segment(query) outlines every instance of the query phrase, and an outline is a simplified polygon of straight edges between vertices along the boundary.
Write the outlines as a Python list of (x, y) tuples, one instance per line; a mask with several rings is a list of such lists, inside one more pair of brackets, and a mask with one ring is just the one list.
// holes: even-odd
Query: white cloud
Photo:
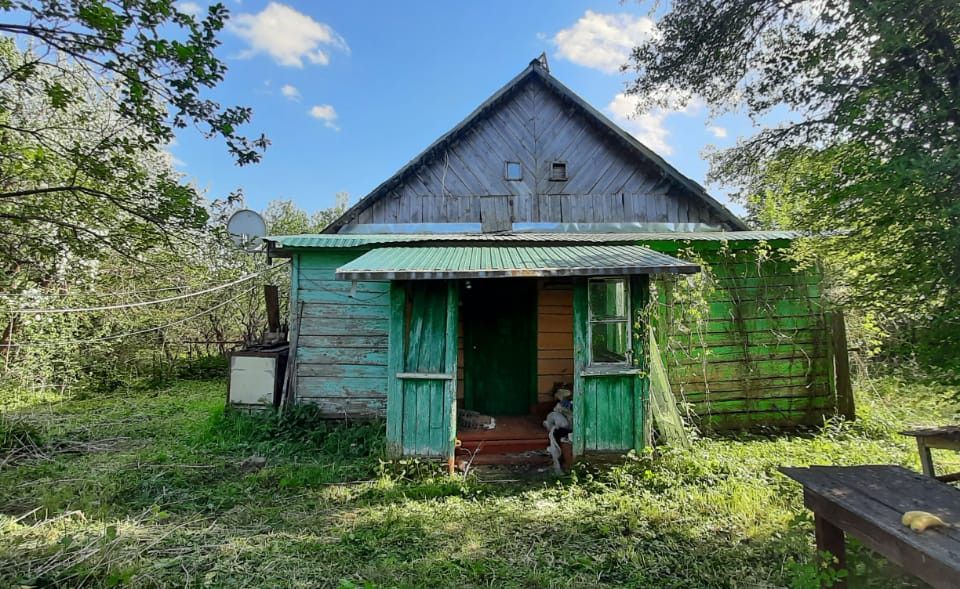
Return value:
[(203, 10), (201, 6), (195, 2), (187, 1), (182, 2), (175, 3), (175, 8), (179, 11), (186, 14), (193, 16), (199, 16)]
[(308, 112), (311, 116), (319, 120), (323, 121), (326, 127), (339, 131), (340, 129), (337, 123), (338, 117), (337, 113), (332, 105), (327, 104), (325, 105), (314, 105)]
[(726, 138), (728, 133), (725, 127), (714, 125), (708, 126), (708, 131), (718, 138)]
[(666, 113), (660, 109), (639, 115), (636, 114), (637, 102), (636, 98), (619, 92), (606, 108), (614, 115), (615, 120), (642, 143), (659, 154), (668, 155), (672, 153), (673, 149), (667, 142), (668, 132), (664, 125)]
[(560, 30), (554, 37), (553, 41), (557, 48), (559, 56), (580, 65), (597, 69), (609, 73), (616, 73), (627, 60), (633, 47), (653, 36), (656, 30), (654, 21), (647, 17), (639, 17), (629, 14), (603, 14), (589, 10), (570, 28)]
[(294, 86), (290, 84), (284, 84), (280, 90), (282, 95), (287, 98), (294, 101), (299, 101), (301, 97), (299, 90)]
[(330, 60), (329, 50), (334, 49), (349, 53), (349, 48), (343, 38), (327, 24), (316, 21), (311, 17), (283, 4), (272, 2), (258, 14), (242, 13), (229, 23), (230, 30), (248, 42), (249, 48), (241, 53), (241, 57), (246, 58), (262, 53), (269, 54), (279, 65), (302, 68), (305, 61), (312, 64), (327, 65)]
[(666, 119), (670, 116), (678, 114), (689, 116), (694, 116), (699, 113), (703, 105), (701, 100), (694, 98), (688, 98), (672, 93), (667, 93), (662, 96), (668, 106), (656, 107), (646, 112), (637, 114), (638, 100), (635, 96), (619, 93), (613, 99), (606, 108), (613, 116), (614, 120), (646, 146), (661, 155), (670, 155), (674, 151), (672, 145), (668, 142), (669, 132), (665, 125)]

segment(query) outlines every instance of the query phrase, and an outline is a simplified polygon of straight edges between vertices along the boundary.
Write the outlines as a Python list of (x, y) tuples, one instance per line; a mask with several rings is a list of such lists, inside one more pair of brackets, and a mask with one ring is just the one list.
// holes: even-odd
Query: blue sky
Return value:
[[(244, 104), (255, 110), (249, 134), (264, 133), (273, 141), (261, 164), (237, 168), (222, 145), (187, 130), (170, 148), (180, 169), (214, 200), (242, 186), (250, 208), (261, 209), (272, 199), (291, 199), (309, 211), (333, 206), (336, 192), (349, 192), (351, 204), (375, 187), (464, 117), (545, 50), (552, 74), (696, 181), (703, 182), (708, 167), (701, 156), (705, 146), (725, 147), (753, 131), (745, 117), (730, 114), (710, 121), (704, 107), (695, 103), (676, 110), (658, 110), (630, 120), (634, 107), (621, 93), (627, 78), (615, 70), (635, 41), (650, 33), (652, 22), (647, 17), (648, 6), (615, 1), (551, 2), (546, 0), (466, 2), (417, 1), (277, 2), (226, 0), (232, 14), (219, 55), (227, 61), (230, 72), (212, 96), (226, 104)], [(204, 1), (180, 1), (183, 11), (204, 10)], [(726, 201), (722, 187), (709, 187), (719, 199)]]

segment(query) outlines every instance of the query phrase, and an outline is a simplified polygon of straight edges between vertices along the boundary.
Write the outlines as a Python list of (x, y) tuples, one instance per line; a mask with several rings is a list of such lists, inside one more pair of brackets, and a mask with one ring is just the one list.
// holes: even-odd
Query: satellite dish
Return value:
[(261, 248), (266, 231), (266, 224), (261, 215), (250, 209), (241, 209), (232, 214), (227, 224), (227, 232), (236, 246), (248, 252), (255, 252)]

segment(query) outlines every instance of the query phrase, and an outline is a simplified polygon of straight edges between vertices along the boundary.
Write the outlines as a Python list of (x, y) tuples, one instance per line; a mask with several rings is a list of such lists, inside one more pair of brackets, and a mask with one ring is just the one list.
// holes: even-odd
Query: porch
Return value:
[[(510, 247), (417, 248), (378, 248), (337, 269), (340, 280), (391, 280), (387, 402), (387, 435), (390, 452), (396, 455), (437, 456), (454, 466), (459, 439), (460, 452), (476, 456), (515, 454), (533, 457), (549, 445), (548, 433), (541, 423), (555, 402), (551, 394), (559, 383), (573, 389), (572, 454), (622, 452), (643, 447), (647, 435), (645, 406), (647, 390), (644, 310), (649, 294), (648, 274), (660, 272), (697, 272), (698, 266), (637, 246), (563, 247)], [(457, 427), (458, 406), (491, 418), (496, 423), (490, 429)]]

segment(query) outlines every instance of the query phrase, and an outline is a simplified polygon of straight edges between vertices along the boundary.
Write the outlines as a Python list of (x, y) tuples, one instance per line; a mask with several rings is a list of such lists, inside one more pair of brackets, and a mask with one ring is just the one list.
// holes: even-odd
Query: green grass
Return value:
[[(861, 419), (852, 423), (834, 422), (807, 434), (705, 438), (686, 451), (664, 451), (660, 457), (631, 457), (610, 468), (580, 467), (567, 478), (496, 476), (521, 479), (508, 483), (445, 477), (436, 465), (414, 461), (384, 463), (382, 425), (320, 426), (303, 410), (284, 422), (223, 414), (224, 387), (220, 383), (180, 382), (164, 390), (73, 400), (39, 399), (32, 405), (21, 397), (4, 412), (0, 432), (0, 586), (420, 587), (802, 587), (813, 573), (812, 521), (803, 508), (799, 487), (775, 472), (779, 465), (893, 463), (919, 468), (912, 441), (896, 434), (904, 425), (945, 423), (956, 418), (956, 389), (887, 379), (869, 383), (858, 390)], [(918, 587), (854, 542), (849, 555), (853, 587)], [(268, 459), (262, 471), (244, 469), (240, 463), (253, 454)], [(936, 460), (960, 470), (956, 457), (938, 455)]]

